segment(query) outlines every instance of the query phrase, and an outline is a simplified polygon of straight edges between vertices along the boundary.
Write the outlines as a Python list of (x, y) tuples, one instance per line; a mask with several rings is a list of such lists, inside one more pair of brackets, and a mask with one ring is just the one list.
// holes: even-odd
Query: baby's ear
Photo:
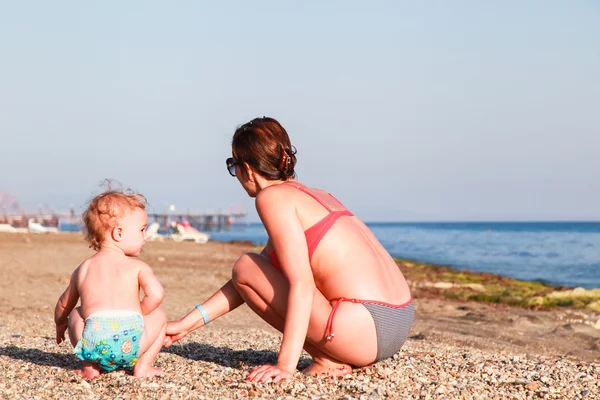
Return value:
[(122, 228), (118, 227), (117, 227), (113, 229), (112, 228), (111, 235), (112, 239), (116, 242), (120, 242), (122, 239)]

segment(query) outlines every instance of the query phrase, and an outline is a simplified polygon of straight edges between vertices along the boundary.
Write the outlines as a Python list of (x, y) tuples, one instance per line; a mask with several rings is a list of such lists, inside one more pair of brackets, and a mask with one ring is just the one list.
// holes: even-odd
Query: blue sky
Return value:
[(146, 194), (153, 209), (160, 211), (173, 203), (178, 210), (214, 211), (240, 205), (249, 210), (249, 220), (257, 220), (253, 201), (226, 171), (224, 161), (230, 154), (230, 139), (237, 126), (256, 116), (272, 116), (282, 121), (299, 153), (297, 170), (301, 182), (330, 191), (355, 213), (367, 221), (600, 219), (600, 6), (598, 2), (529, 1), (459, 2), (342, 1), (118, 2), (1, 2), (0, 11), (0, 190), (13, 193), (24, 206), (35, 207), (40, 203), (63, 209), (73, 204), (79, 212), (106, 177)]

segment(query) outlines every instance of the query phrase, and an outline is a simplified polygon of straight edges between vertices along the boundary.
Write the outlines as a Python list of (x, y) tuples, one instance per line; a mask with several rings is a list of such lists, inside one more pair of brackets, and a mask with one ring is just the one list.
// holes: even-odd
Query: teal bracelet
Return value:
[(204, 308), (201, 304), (197, 304), (195, 307), (201, 312), (204, 322), (205, 325), (209, 323), (210, 321), (208, 314)]

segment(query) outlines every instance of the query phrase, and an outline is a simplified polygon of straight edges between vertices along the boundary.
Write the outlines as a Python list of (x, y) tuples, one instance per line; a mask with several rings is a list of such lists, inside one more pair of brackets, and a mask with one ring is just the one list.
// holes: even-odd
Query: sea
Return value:
[[(413, 223), (379, 223), (366, 223), (377, 238), (392, 256), (452, 267), (459, 270), (469, 270), (479, 272), (489, 272), (523, 280), (537, 281), (560, 286), (591, 288), (600, 288), (600, 222), (475, 222)], [(210, 232), (213, 239), (222, 241), (239, 240), (249, 240), (256, 244), (264, 244), (267, 240), (267, 234), (262, 224), (253, 223), (245, 225), (234, 225), (227, 231)]]
[[(523, 280), (534, 281), (560, 286), (591, 288), (600, 288), (600, 222), (440, 222), (416, 223), (379, 222), (366, 224), (391, 255), (395, 257), (448, 266), (458, 270), (469, 270), (477, 272), (488, 272)], [(261, 223), (233, 224), (228, 230), (208, 231), (213, 241), (250, 241), (257, 245), (267, 243), (267, 233)]]

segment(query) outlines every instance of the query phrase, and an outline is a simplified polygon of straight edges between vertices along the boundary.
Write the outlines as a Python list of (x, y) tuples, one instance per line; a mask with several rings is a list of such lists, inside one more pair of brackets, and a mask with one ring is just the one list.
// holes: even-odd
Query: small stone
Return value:
[(536, 383), (529, 383), (525, 385), (525, 387), (526, 389), (532, 391), (537, 391), (539, 389), (540, 385)]

